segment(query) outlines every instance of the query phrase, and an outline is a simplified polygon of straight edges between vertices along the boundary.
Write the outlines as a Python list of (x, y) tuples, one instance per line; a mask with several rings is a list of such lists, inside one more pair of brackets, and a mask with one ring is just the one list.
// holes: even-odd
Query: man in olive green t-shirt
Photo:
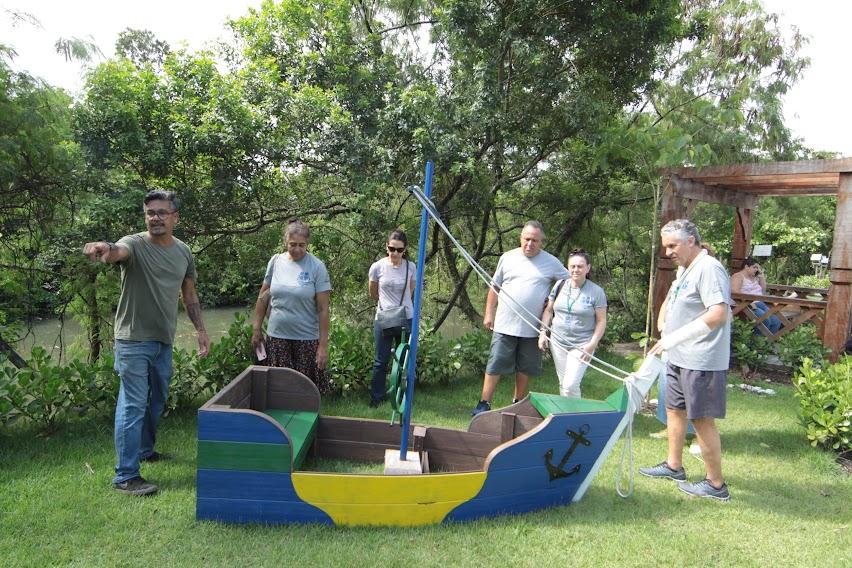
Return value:
[(147, 231), (123, 237), (117, 243), (91, 242), (84, 246), (83, 253), (93, 260), (119, 264), (121, 268), (121, 292), (115, 320), (115, 368), (121, 379), (115, 417), (116, 474), (112, 482), (117, 491), (133, 495), (147, 495), (157, 491), (157, 487), (140, 476), (140, 461), (159, 461), (169, 457), (154, 450), (157, 425), (165, 405), (172, 373), (172, 345), (175, 333), (179, 295), (198, 334), (199, 356), (206, 356), (211, 342), (205, 330), (195, 283), (197, 277), (193, 258), (188, 246), (172, 235), (178, 220), (177, 200), (173, 192), (155, 190), (148, 193), (143, 201)]

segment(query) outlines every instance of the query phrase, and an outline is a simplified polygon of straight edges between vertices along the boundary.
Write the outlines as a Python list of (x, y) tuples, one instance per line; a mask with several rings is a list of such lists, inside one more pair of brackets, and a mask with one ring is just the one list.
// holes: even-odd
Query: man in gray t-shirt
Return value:
[(174, 340), (178, 303), (178, 297), (182, 298), (187, 314), (197, 330), (200, 357), (206, 356), (211, 342), (204, 327), (199, 300), (195, 287), (196, 273), (193, 257), (188, 247), (173, 235), (173, 230), (178, 221), (177, 199), (172, 192), (155, 190), (148, 193), (142, 201), (148, 231), (123, 237), (118, 243), (90, 242), (84, 246), (83, 253), (93, 260), (119, 264), (121, 268), (121, 293), (116, 314), (115, 331), (114, 365), (121, 381), (115, 415), (116, 474), (112, 481), (115, 491), (132, 495), (147, 495), (157, 491), (157, 487), (140, 476), (140, 461), (156, 462), (169, 457), (154, 450), (156, 429), (167, 399), (172, 370), (172, 344)]
[(516, 379), (514, 397), (516, 401), (527, 395), (529, 376), (538, 376), (541, 370), (541, 352), (538, 347), (538, 336), (539, 320), (552, 285), (556, 280), (568, 278), (568, 271), (559, 260), (541, 249), (545, 235), (541, 224), (537, 221), (528, 221), (523, 228), (520, 238), (520, 247), (504, 253), (499, 260), (493, 279), (494, 285), (488, 292), (483, 323), (486, 328), (493, 331), (491, 350), (484, 378), (481, 400), (472, 412), (474, 416), (491, 408), (490, 403), (501, 375), (514, 372)]
[[(662, 338), (648, 353), (655, 355), (668, 352), (666, 402), (668, 453), (666, 461), (652, 467), (640, 468), (642, 474), (651, 477), (677, 480), (679, 489), (690, 495), (726, 501), (730, 498), (722, 473), (720, 436), (715, 423), (715, 418), (724, 418), (726, 409), (726, 387), (730, 350), (730, 288), (728, 275), (718, 260), (708, 255), (702, 247), (696, 226), (685, 218), (668, 222), (661, 230), (662, 245), (667, 256), (683, 269), (672, 286), (660, 311)], [(688, 419), (692, 421), (706, 469), (706, 479), (690, 484), (682, 465), (682, 455)]]

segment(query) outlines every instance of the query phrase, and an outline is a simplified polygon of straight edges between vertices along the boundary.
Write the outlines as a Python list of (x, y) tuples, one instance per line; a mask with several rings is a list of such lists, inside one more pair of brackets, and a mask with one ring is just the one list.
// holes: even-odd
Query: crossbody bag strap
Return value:
[[(398, 306), (402, 306), (404, 299), (406, 293), (409, 285), (408, 277), (409, 271), (409, 260), (405, 259), (406, 265), (405, 280), (403, 289)], [(379, 300), (379, 311), (383, 311), (382, 310)]]
[(402, 306), (404, 299), (408, 289), (409, 283), (408, 275), (409, 273), (409, 262), (407, 259), (403, 259), (406, 264), (406, 268), (404, 285), (403, 289), (399, 303), (399, 306)]
[(556, 291), (554, 297), (554, 303), (555, 303), (567, 279), (560, 279), (557, 283)]

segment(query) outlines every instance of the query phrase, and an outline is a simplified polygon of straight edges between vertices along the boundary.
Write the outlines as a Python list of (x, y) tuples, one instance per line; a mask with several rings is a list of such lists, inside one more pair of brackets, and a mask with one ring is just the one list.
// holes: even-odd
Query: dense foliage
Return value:
[(844, 356), (836, 364), (816, 367), (811, 359), (805, 357), (794, 381), (796, 396), (799, 398), (802, 422), (807, 431), (807, 436), (812, 445), (841, 452), (852, 451), (852, 358)]
[[(232, 41), (206, 53), (175, 49), (143, 30), (124, 30), (116, 46), (116, 57), (94, 66), (77, 100), (9, 67), (7, 48), (0, 57), (0, 337), (12, 342), (32, 317), (71, 313), (85, 328), (89, 365), (108, 355), (113, 307), (118, 287), (117, 268), (88, 264), (78, 252), (87, 240), (114, 239), (142, 228), (140, 200), (146, 190), (157, 186), (177, 191), (183, 200), (177, 234), (196, 252), (201, 299), (208, 305), (248, 304), (257, 291), (267, 259), (279, 249), (281, 222), (296, 215), (312, 225), (312, 251), (331, 268), (335, 317), (360, 331), (350, 341), (355, 352), (340, 367), (362, 369), (368, 357), (354, 348), (365, 341), (371, 304), (365, 289), (367, 267), (381, 255), (386, 232), (399, 225), (414, 237), (419, 211), (403, 187), (421, 182), (424, 161), (435, 160), (434, 198), (445, 222), (478, 262), (491, 271), (501, 253), (517, 244), (517, 229), (527, 217), (543, 220), (548, 236), (546, 249), (560, 257), (577, 245), (592, 252), (592, 278), (604, 286), (610, 299), (611, 340), (624, 339), (644, 326), (662, 166), (808, 156), (781, 121), (782, 97), (808, 62), (797, 53), (805, 40), (784, 30), (755, 0), (653, 0), (637, 3), (525, 0), (505, 4), (470, 0), (358, 3), (342, 0), (268, 1), (231, 22)], [(833, 198), (767, 204), (756, 212), (755, 239), (777, 243), (777, 261), (767, 272), (791, 279), (810, 270), (805, 256), (831, 242)], [(426, 250), (427, 284), (424, 306), (435, 330), (451, 316), (479, 323), (484, 290), (445, 235), (433, 230)], [(729, 211), (717, 207), (695, 212), (704, 235), (724, 257), (733, 233)]]
[(731, 333), (731, 354), (739, 363), (743, 377), (747, 378), (750, 374), (759, 370), (765, 365), (768, 357), (772, 352), (772, 346), (766, 337), (757, 332), (753, 323), (739, 318), (733, 318)]
[(786, 366), (795, 369), (800, 367), (806, 358), (811, 359), (813, 366), (820, 366), (828, 352), (819, 337), (815, 326), (811, 324), (803, 324), (782, 336), (777, 342), (778, 357)]
[[(48, 432), (52, 431), (58, 422), (71, 416), (109, 417), (114, 410), (119, 386), (111, 355), (105, 354), (93, 364), (73, 358), (68, 364), (57, 364), (41, 347), (35, 347), (24, 368), (19, 370), (0, 357), (0, 425), (23, 419)], [(220, 390), (249, 365), (256, 363), (251, 342), (252, 328), (244, 315), (237, 313), (225, 336), (212, 344), (208, 355), (200, 359), (196, 353), (177, 348), (173, 352), (174, 373), (171, 382), (165, 413), (193, 407)], [(417, 382), (447, 384), (461, 377), (483, 374), (487, 358), (490, 335), (478, 329), (452, 341), (438, 333), (424, 333), (418, 345)], [(355, 326), (334, 318), (331, 329), (331, 345), (328, 372), (335, 386), (334, 394), (364, 396), (363, 391), (369, 386), (373, 357), (373, 338), (360, 326)]]

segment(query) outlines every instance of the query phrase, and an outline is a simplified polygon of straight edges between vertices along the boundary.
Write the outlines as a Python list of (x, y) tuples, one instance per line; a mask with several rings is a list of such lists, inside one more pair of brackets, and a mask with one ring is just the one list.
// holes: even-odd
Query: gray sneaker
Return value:
[(140, 476), (118, 483), (113, 483), (113, 488), (118, 492), (125, 494), (136, 496), (140, 496), (152, 494), (157, 492), (158, 488), (157, 486), (147, 481)]
[(683, 492), (691, 496), (714, 499), (722, 501), (730, 501), (730, 496), (727, 485), (723, 483), (722, 488), (715, 488), (707, 478), (698, 482), (692, 483), (684, 481), (678, 483), (678, 488)]
[(669, 467), (665, 461), (652, 467), (647, 467), (639, 468), (639, 473), (647, 477), (665, 479), (672, 479), (670, 480), (685, 482), (687, 478), (684, 468), (682, 467), (676, 470)]

